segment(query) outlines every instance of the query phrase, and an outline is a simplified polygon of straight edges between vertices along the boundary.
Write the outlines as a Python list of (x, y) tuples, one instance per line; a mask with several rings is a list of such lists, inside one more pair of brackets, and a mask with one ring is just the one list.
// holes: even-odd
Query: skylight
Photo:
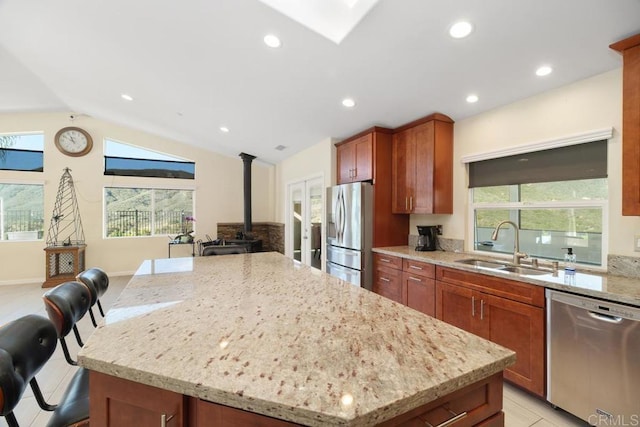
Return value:
[(258, 0), (277, 11), (338, 44), (344, 39), (379, 0), (307, 0), (303, 1), (297, 0)]

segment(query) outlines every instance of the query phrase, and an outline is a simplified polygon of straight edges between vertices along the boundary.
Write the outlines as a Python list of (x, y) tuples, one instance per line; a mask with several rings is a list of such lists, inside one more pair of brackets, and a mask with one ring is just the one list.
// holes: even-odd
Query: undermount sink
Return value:
[(505, 267), (507, 267), (507, 265), (503, 263), (495, 261), (491, 261), (479, 259), (462, 259), (455, 262), (483, 268), (498, 269)]
[(497, 261), (471, 258), (459, 260), (455, 262), (485, 269), (524, 275), (542, 275), (550, 273), (548, 270), (522, 266), (511, 265)]
[(532, 268), (519, 266), (505, 266), (496, 270), (510, 272), (523, 275), (541, 275), (548, 274), (549, 271)]

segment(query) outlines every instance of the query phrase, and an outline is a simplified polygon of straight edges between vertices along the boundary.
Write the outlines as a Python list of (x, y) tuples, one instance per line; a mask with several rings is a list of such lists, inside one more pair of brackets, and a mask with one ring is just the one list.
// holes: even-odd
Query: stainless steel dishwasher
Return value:
[(567, 411), (595, 426), (640, 425), (640, 308), (575, 295), (547, 289), (547, 401)]

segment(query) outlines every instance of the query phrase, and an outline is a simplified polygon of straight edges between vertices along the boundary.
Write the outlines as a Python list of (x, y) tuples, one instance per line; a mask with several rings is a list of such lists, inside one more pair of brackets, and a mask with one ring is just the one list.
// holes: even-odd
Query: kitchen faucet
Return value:
[(509, 224), (513, 226), (515, 233), (514, 245), (513, 260), (513, 264), (519, 265), (522, 258), (526, 258), (528, 255), (525, 253), (521, 253), (519, 247), (519, 229), (517, 225), (513, 222), (508, 220), (504, 220), (499, 223), (496, 227), (491, 236), (491, 239), (495, 241), (498, 237), (498, 233), (502, 225)]

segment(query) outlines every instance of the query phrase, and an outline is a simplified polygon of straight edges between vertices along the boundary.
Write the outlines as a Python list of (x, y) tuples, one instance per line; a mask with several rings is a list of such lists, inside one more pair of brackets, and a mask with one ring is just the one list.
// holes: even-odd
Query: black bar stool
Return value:
[(77, 280), (87, 286), (91, 293), (91, 300), (89, 310), (89, 314), (94, 327), (98, 327), (92, 310), (93, 306), (97, 303), (100, 314), (104, 317), (105, 315), (101, 304), (99, 298), (107, 291), (109, 283), (109, 279), (106, 273), (101, 268), (92, 268), (82, 272), (77, 276)]
[(54, 325), (46, 318), (36, 315), (27, 315), (4, 325), (0, 327), (0, 416), (5, 417), (9, 427), (20, 427), (13, 412), (20, 401), (29, 383), (38, 404), (43, 410), (54, 411), (46, 427), (62, 427), (88, 425), (89, 419), (89, 372), (84, 369), (79, 369), (72, 379), (58, 405), (50, 405), (45, 401), (35, 376), (47, 362), (55, 351), (57, 334)]

